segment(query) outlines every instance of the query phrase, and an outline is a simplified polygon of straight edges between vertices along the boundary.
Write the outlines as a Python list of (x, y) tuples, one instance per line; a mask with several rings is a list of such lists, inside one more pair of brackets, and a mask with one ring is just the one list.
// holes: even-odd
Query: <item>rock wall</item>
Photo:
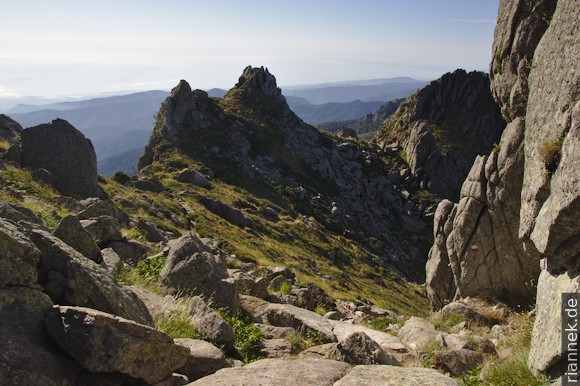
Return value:
[(422, 189), (428, 189), (443, 198), (458, 200), (462, 182), (463, 183), (476, 156), (489, 153), (494, 143), (498, 142), (505, 125), (498, 107), (489, 90), (489, 77), (480, 71), (467, 73), (463, 70), (457, 70), (441, 77), (405, 100), (394, 114), (387, 119), (374, 140), (385, 145), (395, 142), (402, 144), (412, 173), (420, 183)]
[[(427, 265), (427, 286), (432, 308), (437, 310), (455, 297), (482, 295), (499, 298), (513, 305), (532, 303), (536, 292), (536, 320), (533, 332), (529, 364), (532, 369), (547, 372), (555, 376), (561, 373), (560, 300), (561, 292), (579, 292), (580, 231), (577, 220), (580, 210), (580, 148), (579, 135), (580, 107), (578, 85), (577, 60), (580, 54), (578, 23), (580, 19), (580, 4), (573, 0), (545, 1), (513, 1), (501, 0), (493, 47), (494, 56), (491, 65), (491, 84), (493, 93), (509, 123), (501, 139), (499, 152), (477, 158), (463, 187), (459, 203), (442, 202), (437, 210), (434, 233), (436, 240)], [(447, 282), (453, 276), (453, 286)]]

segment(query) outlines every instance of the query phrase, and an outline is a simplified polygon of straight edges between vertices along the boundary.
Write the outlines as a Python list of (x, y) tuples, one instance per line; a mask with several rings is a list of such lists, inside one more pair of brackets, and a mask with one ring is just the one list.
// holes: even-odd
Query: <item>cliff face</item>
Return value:
[(483, 295), (499, 298), (513, 305), (533, 304), (536, 291), (536, 320), (533, 332), (529, 364), (532, 369), (549, 372), (555, 375), (561, 373), (560, 302), (562, 292), (579, 292), (580, 231), (577, 220), (580, 210), (580, 152), (579, 131), (580, 109), (577, 66), (580, 48), (578, 43), (580, 12), (580, 4), (572, 0), (548, 1), (505, 1), (501, 0), (493, 47), (494, 55), (490, 70), (492, 91), (508, 124), (500, 142), (500, 151), (477, 158), (463, 187), (459, 203), (442, 202), (437, 210), (434, 233), (436, 240), (427, 264), (427, 285), (432, 308), (438, 309), (456, 297)]
[(395, 142), (402, 144), (412, 173), (420, 182), (422, 189), (427, 188), (444, 198), (455, 200), (459, 198), (460, 189), (476, 156), (489, 153), (494, 143), (498, 142), (505, 125), (499, 110), (489, 90), (489, 80), (486, 74), (479, 72), (467, 73), (463, 70), (457, 70), (441, 77), (405, 100), (394, 114), (387, 119), (376, 136), (376, 141), (385, 145)]

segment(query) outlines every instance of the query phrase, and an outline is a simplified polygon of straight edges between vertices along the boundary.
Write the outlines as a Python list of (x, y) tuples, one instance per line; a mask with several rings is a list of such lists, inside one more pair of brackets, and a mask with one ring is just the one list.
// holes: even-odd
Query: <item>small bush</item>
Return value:
[(292, 285), (289, 282), (285, 281), (283, 282), (282, 282), (279, 288), (278, 292), (285, 295), (291, 294), (290, 293), (292, 289)]
[(540, 156), (544, 163), (546, 170), (551, 174), (555, 172), (559, 163), (561, 155), (561, 149), (563, 141), (563, 137), (556, 140), (550, 140), (545, 142), (540, 146), (539, 151)]
[(263, 338), (263, 334), (261, 330), (241, 314), (240, 313), (235, 316), (225, 316), (225, 320), (233, 329), (235, 336), (235, 347), (242, 360), (246, 363), (249, 363), (259, 359), (260, 343)]
[(437, 201), (436, 196), (431, 191), (427, 190), (419, 190), (410, 197), (416, 201), (417, 201), (428, 204), (435, 204)]
[(501, 144), (497, 143), (494, 143), (491, 150), (492, 153), (499, 153), (501, 149)]
[(152, 278), (157, 279), (166, 261), (166, 256), (162, 255), (159, 255), (142, 261), (138, 263), (136, 267), (138, 274), (144, 278)]

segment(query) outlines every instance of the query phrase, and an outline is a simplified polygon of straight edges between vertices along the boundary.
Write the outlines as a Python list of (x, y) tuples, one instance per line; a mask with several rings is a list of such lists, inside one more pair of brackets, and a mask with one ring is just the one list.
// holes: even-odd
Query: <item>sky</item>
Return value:
[(3, 15), (0, 30), (0, 97), (37, 96), (51, 97), (159, 89), (169, 90), (184, 78), (194, 88), (232, 88), (247, 65), (268, 67), (277, 80), (279, 86), (407, 76), (422, 80), (435, 79), (458, 68), (488, 71), (498, 0), (205, 0), (101, 0), (97, 1), (59, 0), (0, 0)]

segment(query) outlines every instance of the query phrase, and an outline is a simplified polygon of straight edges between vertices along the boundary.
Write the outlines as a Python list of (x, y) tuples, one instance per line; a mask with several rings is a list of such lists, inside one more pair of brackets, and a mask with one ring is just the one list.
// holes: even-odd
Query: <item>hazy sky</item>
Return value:
[(432, 79), (457, 68), (488, 71), (498, 0), (202, 0), (101, 0), (95, 1), (63, 0), (0, 0), (2, 19), (0, 28), (0, 96), (57, 96), (129, 90), (171, 89), (181, 79), (185, 79), (195, 88), (232, 88), (246, 65), (268, 67), (280, 85), (302, 84), (399, 76)]

